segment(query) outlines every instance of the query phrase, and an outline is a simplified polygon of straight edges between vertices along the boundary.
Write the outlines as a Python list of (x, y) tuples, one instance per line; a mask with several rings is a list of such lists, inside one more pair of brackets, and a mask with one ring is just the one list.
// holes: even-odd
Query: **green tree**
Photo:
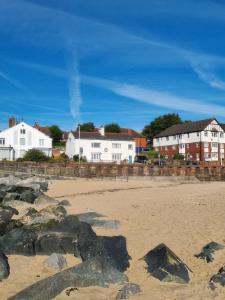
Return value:
[(116, 123), (112, 123), (110, 124), (106, 124), (105, 127), (105, 132), (112, 133), (120, 133), (121, 131), (121, 130), (120, 126)]
[(50, 135), (53, 140), (53, 144), (55, 144), (60, 143), (60, 142), (62, 138), (63, 131), (56, 125), (53, 125), (49, 127), (50, 133)]
[(25, 154), (23, 158), (24, 161), (37, 161), (35, 162), (42, 161), (46, 161), (50, 158), (48, 157), (41, 151), (37, 149), (31, 149), (29, 150), (28, 150)]
[(152, 140), (154, 136), (158, 134), (162, 131), (168, 128), (173, 125), (183, 123), (183, 122), (179, 115), (175, 113), (170, 113), (158, 117), (153, 120), (152, 122), (145, 126), (142, 132), (142, 134), (148, 138), (148, 139)]
[[(89, 122), (81, 124), (80, 125), (80, 131), (87, 132), (93, 132), (95, 130), (95, 126), (93, 122)], [(78, 128), (77, 129), (78, 131)]]

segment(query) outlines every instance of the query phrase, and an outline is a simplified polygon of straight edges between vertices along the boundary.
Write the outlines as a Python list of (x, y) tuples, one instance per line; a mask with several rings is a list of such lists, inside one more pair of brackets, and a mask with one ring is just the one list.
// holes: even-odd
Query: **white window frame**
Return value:
[(92, 148), (100, 148), (101, 147), (101, 143), (96, 142), (92, 142), (91, 145)]
[(112, 148), (115, 149), (121, 149), (121, 143), (112, 143)]
[(0, 145), (5, 145), (5, 138), (0, 138)]
[[(20, 138), (20, 145), (22, 146), (26, 145), (26, 139), (24, 138)], [(22, 142), (23, 141), (25, 142)]]

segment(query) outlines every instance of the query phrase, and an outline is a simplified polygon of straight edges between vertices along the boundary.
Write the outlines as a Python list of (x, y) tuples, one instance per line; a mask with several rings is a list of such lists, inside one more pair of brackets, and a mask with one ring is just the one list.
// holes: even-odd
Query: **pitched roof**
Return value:
[(157, 135), (154, 137), (156, 138), (160, 137), (171, 136), (179, 134), (189, 133), (194, 132), (198, 132), (204, 130), (214, 119), (210, 118), (212, 119), (207, 119), (193, 122), (189, 122), (181, 124), (174, 125), (168, 128), (161, 132)]
[(43, 127), (44, 126), (38, 126), (40, 125), (36, 124), (32, 126), (41, 132), (48, 136), (50, 136), (50, 131), (48, 127), (47, 126)]
[(221, 128), (225, 131), (225, 124), (224, 123), (220, 123)]
[[(132, 137), (130, 135), (121, 133), (105, 133), (104, 137), (103, 135), (102, 135), (98, 132), (82, 132), (81, 130), (80, 134), (80, 139), (88, 139), (105, 140), (113, 140), (128, 141), (132, 141)], [(76, 139), (78, 139), (79, 138), (79, 134), (78, 131), (72, 131), (73, 134)]]
[(133, 138), (141, 138), (145, 136), (142, 135), (136, 131), (132, 129), (128, 128), (121, 128), (121, 133), (129, 135)]

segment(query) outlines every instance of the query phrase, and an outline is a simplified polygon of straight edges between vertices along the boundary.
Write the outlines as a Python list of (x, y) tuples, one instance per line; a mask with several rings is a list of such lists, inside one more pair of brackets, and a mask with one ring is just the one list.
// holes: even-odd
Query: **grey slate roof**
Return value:
[[(104, 137), (103, 135), (102, 135), (98, 132), (82, 132), (81, 130), (80, 134), (80, 139), (92, 139), (103, 140), (128, 141), (133, 141), (132, 137), (130, 135), (121, 133), (105, 133)], [(78, 131), (72, 131), (73, 134), (76, 139), (78, 139), (79, 138), (79, 134)]]
[(162, 137), (171, 136), (181, 134), (194, 132), (198, 132), (204, 130), (214, 119), (210, 118), (212, 119), (207, 119), (193, 122), (189, 122), (181, 124), (174, 125), (161, 132), (157, 135), (156, 134), (155, 138)]

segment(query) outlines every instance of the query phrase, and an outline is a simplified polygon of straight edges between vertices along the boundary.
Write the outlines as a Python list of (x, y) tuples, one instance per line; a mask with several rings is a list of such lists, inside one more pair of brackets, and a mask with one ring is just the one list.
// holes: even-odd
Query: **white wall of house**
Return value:
[(79, 148), (81, 156), (86, 157), (87, 161), (92, 162), (115, 162), (113, 161), (119, 162), (125, 160), (129, 162), (134, 162), (135, 154), (135, 142), (131, 140), (129, 141), (120, 140), (98, 139), (75, 139), (73, 133), (70, 133), (66, 144), (66, 153), (71, 159), (75, 155), (79, 155)]
[[(156, 150), (160, 147), (164, 146), (168, 146), (179, 145), (179, 154), (185, 154), (186, 149), (185, 144), (198, 143), (204, 143), (205, 160), (211, 160), (218, 160), (218, 145), (220, 145), (220, 149), (221, 157), (224, 157), (225, 134), (225, 132), (215, 119), (202, 131), (198, 132), (193, 132), (171, 136), (156, 138), (153, 139), (153, 146)], [(207, 158), (207, 154), (209, 150), (209, 144), (211, 147), (211, 152), (214, 154), (208, 159)], [(214, 131), (216, 128), (217, 132)]]
[(23, 157), (26, 152), (31, 149), (38, 149), (45, 153), (48, 157), (52, 155), (52, 139), (43, 133), (29, 125), (23, 122), (18, 124), (1, 132), (0, 133), (0, 160), (5, 159), (3, 158), (12, 160)]

